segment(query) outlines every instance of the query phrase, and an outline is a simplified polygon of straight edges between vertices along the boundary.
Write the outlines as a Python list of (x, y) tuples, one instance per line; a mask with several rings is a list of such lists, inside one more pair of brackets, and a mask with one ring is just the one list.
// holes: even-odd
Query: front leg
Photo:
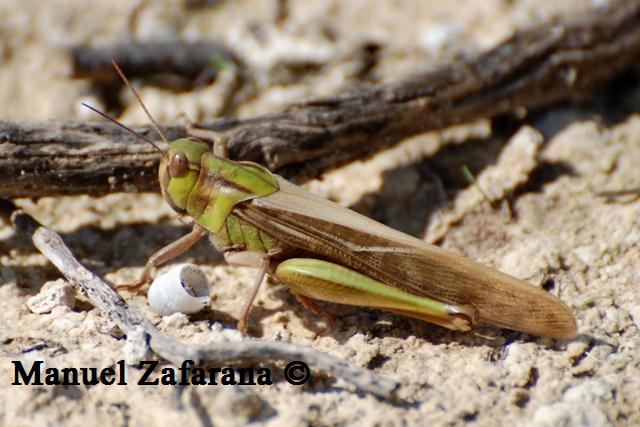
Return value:
[(117, 290), (123, 290), (133, 291), (138, 289), (151, 281), (151, 273), (153, 269), (177, 257), (182, 254), (190, 248), (209, 232), (198, 224), (194, 224), (191, 232), (157, 251), (150, 257), (145, 265), (141, 278), (133, 284), (117, 286)]

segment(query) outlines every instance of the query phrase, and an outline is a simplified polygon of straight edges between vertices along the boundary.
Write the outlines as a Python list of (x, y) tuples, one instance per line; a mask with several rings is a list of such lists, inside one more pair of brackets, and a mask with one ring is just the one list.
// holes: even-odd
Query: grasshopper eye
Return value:
[(169, 173), (171, 177), (178, 177), (184, 175), (188, 171), (189, 167), (188, 159), (184, 152), (180, 151), (174, 154), (171, 158), (169, 164)]

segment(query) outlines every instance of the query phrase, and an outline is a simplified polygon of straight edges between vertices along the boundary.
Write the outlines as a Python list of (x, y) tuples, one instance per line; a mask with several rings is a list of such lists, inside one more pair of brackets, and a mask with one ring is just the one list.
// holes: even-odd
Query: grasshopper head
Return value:
[(177, 211), (181, 213), (185, 213), (188, 198), (199, 176), (202, 155), (210, 149), (207, 145), (192, 139), (183, 138), (170, 143), (168, 149), (164, 152), (160, 163), (159, 172), (159, 179), (163, 196), (172, 207)]

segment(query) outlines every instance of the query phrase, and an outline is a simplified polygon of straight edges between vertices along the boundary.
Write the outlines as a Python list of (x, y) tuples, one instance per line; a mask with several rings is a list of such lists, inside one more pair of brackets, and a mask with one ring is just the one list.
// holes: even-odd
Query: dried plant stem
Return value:
[(356, 367), (346, 361), (312, 349), (290, 343), (247, 339), (228, 345), (190, 345), (159, 332), (146, 316), (136, 308), (128, 305), (116, 291), (77, 261), (58, 234), (46, 228), (11, 202), (0, 198), (0, 217), (6, 218), (17, 230), (29, 236), (35, 245), (77, 289), (84, 295), (128, 336), (139, 335), (142, 331), (149, 349), (169, 361), (178, 365), (185, 360), (192, 360), (199, 364), (241, 361), (270, 361), (274, 360), (303, 361), (316, 370), (325, 372), (354, 385), (361, 390), (385, 398), (391, 398), (400, 384), (392, 380), (384, 378), (368, 370)]

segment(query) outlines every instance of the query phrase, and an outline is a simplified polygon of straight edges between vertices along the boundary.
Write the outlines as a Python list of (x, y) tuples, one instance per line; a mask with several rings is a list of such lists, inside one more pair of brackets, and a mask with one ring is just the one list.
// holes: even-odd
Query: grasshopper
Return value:
[[(154, 268), (180, 255), (207, 235), (229, 264), (258, 267), (259, 273), (238, 324), (239, 330), (246, 334), (252, 304), (266, 273), (287, 285), (303, 305), (315, 312), (330, 316), (314, 300), (380, 309), (419, 319), (457, 331), (468, 331), (475, 325), (482, 322), (535, 335), (567, 340), (576, 336), (576, 326), (571, 310), (559, 299), (525, 282), (391, 228), (304, 190), (256, 163), (228, 159), (226, 141), (222, 134), (214, 134), (214, 147), (192, 137), (182, 138), (169, 143), (163, 152), (153, 142), (138, 134), (162, 152), (158, 176), (163, 197), (178, 214), (193, 221), (193, 231), (151, 255), (136, 287), (149, 282)], [(159, 134), (164, 137), (137, 94), (114, 62), (116, 69), (137, 98)]]

